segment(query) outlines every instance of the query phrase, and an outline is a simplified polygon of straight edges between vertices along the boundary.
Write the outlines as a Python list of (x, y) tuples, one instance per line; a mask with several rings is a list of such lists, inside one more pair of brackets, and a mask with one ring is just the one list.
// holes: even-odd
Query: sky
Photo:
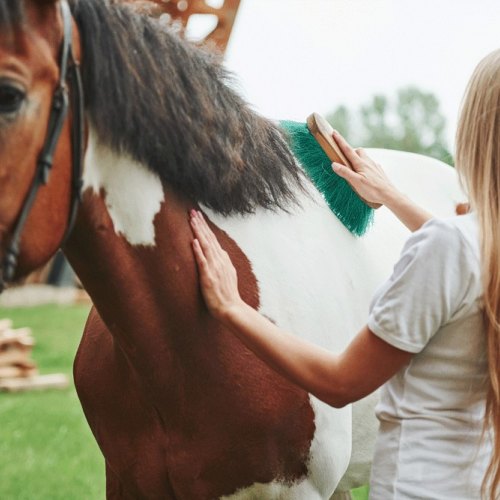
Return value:
[(461, 100), (468, 80), (475, 66), (484, 55), (500, 46), (500, 0), (242, 0), (226, 55), (226, 66), (235, 73), (239, 91), (259, 112), (271, 118), (304, 121), (313, 110), (326, 115), (340, 104), (356, 107), (368, 101), (373, 94), (395, 95), (396, 89), (411, 84), (436, 94), (448, 123), (446, 137), (451, 148)]

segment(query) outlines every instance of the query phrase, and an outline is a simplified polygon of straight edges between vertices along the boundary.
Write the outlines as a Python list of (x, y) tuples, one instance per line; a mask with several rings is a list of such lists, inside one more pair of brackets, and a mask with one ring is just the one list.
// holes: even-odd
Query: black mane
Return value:
[(125, 152), (144, 164), (175, 189), (223, 214), (253, 212), (257, 206), (268, 208), (286, 208), (289, 202), (294, 201), (297, 186), (301, 186), (301, 172), (287, 146), (282, 132), (271, 122), (258, 115), (229, 87), (230, 79), (227, 72), (221, 65), (218, 57), (182, 40), (155, 20), (131, 11), (128, 7), (103, 0), (72, 0), (71, 7), (82, 37), (83, 49), (82, 67), (88, 117), (100, 140), (117, 152)]
[(23, 3), (18, 0), (2, 0), (0, 3), (0, 28), (5, 32), (12, 32), (16, 28), (21, 25), (24, 20), (24, 14)]

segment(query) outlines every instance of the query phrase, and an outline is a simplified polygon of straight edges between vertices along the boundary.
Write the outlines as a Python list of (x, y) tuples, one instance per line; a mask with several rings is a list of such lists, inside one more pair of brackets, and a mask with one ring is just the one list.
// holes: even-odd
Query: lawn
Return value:
[[(72, 383), (69, 389), (15, 394), (0, 393), (0, 499), (5, 500), (77, 500), (82, 499), (89, 500), (105, 498), (104, 467), (102, 456), (88, 427)], [(72, 378), (72, 364), (88, 312), (89, 306), (42, 306), (32, 308), (0, 309), (0, 317), (13, 318), (15, 327), (31, 326), (36, 341), (33, 356), (42, 374), (49, 373), (65, 373)]]

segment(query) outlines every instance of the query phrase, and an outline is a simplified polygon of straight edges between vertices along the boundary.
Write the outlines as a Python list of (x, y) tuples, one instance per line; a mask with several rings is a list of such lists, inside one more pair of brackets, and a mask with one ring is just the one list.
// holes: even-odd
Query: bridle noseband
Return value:
[(71, 12), (67, 0), (62, 0), (60, 4), (63, 21), (63, 38), (59, 62), (60, 74), (58, 84), (53, 94), (51, 110), (49, 117), (46, 139), (37, 162), (35, 176), (16, 223), (2, 265), (2, 276), (0, 276), (0, 293), (5, 288), (5, 284), (13, 279), (17, 266), (22, 232), (39, 188), (47, 183), (53, 163), (53, 158), (69, 108), (73, 111), (71, 136), (72, 144), (72, 179), (71, 202), (67, 228), (60, 246), (65, 243), (73, 227), (81, 197), (83, 162), (84, 130), (84, 110), (83, 89), (79, 65), (74, 56), (72, 42), (73, 29)]

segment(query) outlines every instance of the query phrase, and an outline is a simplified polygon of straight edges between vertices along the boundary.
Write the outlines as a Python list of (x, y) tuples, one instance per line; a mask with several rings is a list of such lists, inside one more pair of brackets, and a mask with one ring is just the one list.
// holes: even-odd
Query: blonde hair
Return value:
[(483, 495), (487, 495), (491, 500), (496, 499), (500, 489), (500, 50), (496, 50), (483, 59), (476, 68), (469, 83), (463, 103), (456, 138), (456, 166), (462, 182), (468, 193), (471, 207), (476, 213), (480, 229), (482, 267), (484, 291), (484, 315), (488, 363), (488, 369), (485, 432), (491, 429), (493, 438), (493, 454), (483, 482)]

